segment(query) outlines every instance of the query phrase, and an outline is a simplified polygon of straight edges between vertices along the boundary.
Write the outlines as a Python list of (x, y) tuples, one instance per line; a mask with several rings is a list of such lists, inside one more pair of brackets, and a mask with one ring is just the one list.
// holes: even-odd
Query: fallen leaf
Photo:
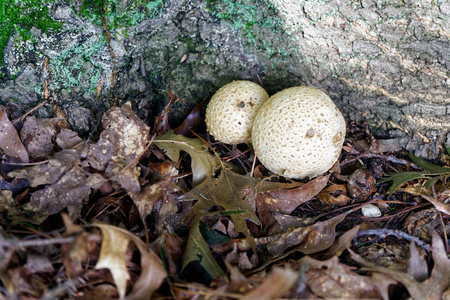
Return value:
[(331, 258), (335, 256), (339, 257), (344, 251), (352, 245), (353, 238), (355, 237), (359, 230), (361, 226), (360, 225), (356, 225), (356, 226), (346, 232), (340, 236), (326, 252), (322, 256), (322, 258), (327, 259)]
[(139, 192), (129, 193), (129, 195), (132, 199), (138, 210), (141, 219), (144, 223), (147, 216), (151, 213), (153, 209), (153, 205), (159, 200), (163, 199), (166, 194), (170, 184), (172, 180), (172, 176), (176, 175), (178, 171), (174, 168), (172, 164), (169, 164), (171, 167), (164, 170), (163, 179), (153, 184), (147, 185), (144, 189)]
[(70, 169), (76, 164), (79, 164), (79, 154), (76, 150), (70, 149), (66, 149), (61, 151), (54, 154), (47, 162), (18, 170), (8, 173), (8, 176), (15, 178), (23, 178), (27, 179), (32, 187), (36, 187), (40, 185), (51, 184), (55, 183)]
[(436, 209), (448, 215), (450, 215), (450, 204), (448, 204), (441, 202), (434, 198), (426, 195), (420, 195), (420, 196), (428, 201), (435, 206)]
[(193, 139), (185, 137), (181, 135), (175, 135), (171, 130), (163, 135), (153, 140), (153, 143), (165, 151), (166, 154), (172, 161), (177, 162), (180, 156), (180, 151), (186, 151), (191, 157), (191, 167), (193, 175), (193, 184), (196, 185), (200, 183), (207, 178), (213, 176), (218, 168), (222, 166), (221, 160), (216, 156), (212, 155), (208, 152), (204, 142), (199, 139)]
[(82, 142), (82, 140), (75, 131), (73, 131), (69, 129), (63, 129), (57, 134), (56, 138), (56, 142), (58, 146), (62, 149), (69, 149), (74, 147), (81, 142)]
[(353, 272), (349, 266), (339, 263), (339, 259), (335, 256), (328, 260), (324, 261), (319, 261), (307, 256), (300, 259), (300, 263), (308, 265), (308, 270), (306, 274), (306, 283), (313, 292), (316, 297), (333, 298), (344, 298), (367, 299), (375, 299), (379, 298), (379, 293), (376, 287), (368, 276), (363, 276)]
[(351, 198), (347, 196), (347, 189), (345, 185), (339, 184), (331, 184), (331, 185), (321, 191), (317, 196), (320, 202), (326, 205), (331, 206), (335, 205), (342, 206), (346, 205), (350, 199)]
[(257, 194), (255, 200), (262, 223), (266, 226), (269, 227), (276, 223), (274, 216), (275, 213), (289, 214), (298, 206), (310, 200), (320, 192), (326, 185), (330, 175), (327, 175), (318, 177), (299, 187), (291, 189), (287, 189), (285, 188), (273, 190), (266, 192), (261, 192)]
[(411, 275), (414, 279), (420, 282), (425, 281), (428, 277), (428, 269), (427, 262), (425, 258), (425, 253), (419, 254), (419, 252), (416, 246), (414, 241), (411, 241), (410, 246), (410, 257), (408, 262), (408, 266), (407, 273)]
[(126, 299), (131, 299), (135, 300), (142, 299), (150, 299), (154, 291), (158, 289), (167, 275), (159, 258), (152, 252), (147, 250), (147, 246), (134, 234), (124, 229), (106, 224), (95, 224), (94, 226), (100, 228), (103, 236), (99, 259), (95, 268), (100, 269), (105, 268), (109, 269), (112, 275), (118, 291), (120, 299), (125, 299), (127, 282), (130, 277), (126, 264), (126, 253), (130, 241), (134, 243), (141, 255), (141, 272), (139, 278), (135, 283), (132, 290)]
[(374, 153), (378, 153), (393, 152), (400, 151), (401, 149), (399, 142), (397, 139), (374, 139), (371, 144), (369, 152)]
[(228, 170), (223, 170), (218, 179), (209, 178), (193, 189), (179, 198), (184, 200), (193, 199), (199, 200), (192, 208), (185, 218), (189, 219), (193, 217), (197, 214), (206, 209), (217, 205), (225, 210), (242, 210), (243, 213), (232, 215), (236, 231), (244, 234), (251, 245), (255, 244), (246, 224), (246, 220), (250, 220), (259, 226), (260, 222), (257, 217), (251, 204), (244, 200), (248, 188), (254, 193), (256, 186), (261, 180), (246, 176), (240, 175)]
[[(108, 110), (104, 115), (102, 119), (103, 131), (98, 142), (89, 146), (87, 161), (95, 170), (104, 171), (107, 169), (109, 178), (117, 182), (128, 192), (137, 192), (141, 189), (138, 183), (139, 170), (135, 167), (137, 163), (136, 159), (145, 151), (149, 136), (150, 128), (141, 120), (137, 116), (132, 109), (131, 103), (127, 102), (121, 107), (114, 107)], [(122, 171), (125, 167), (127, 169)]]
[(29, 202), (23, 205), (23, 209), (35, 212), (40, 217), (45, 217), (59, 212), (65, 208), (68, 208), (69, 214), (72, 218), (77, 218), (81, 212), (82, 202), (88, 198), (91, 192), (91, 188), (86, 185), (86, 176), (78, 166), (75, 166), (64, 174), (59, 181), (43, 189), (41, 189), (33, 193)]
[(201, 116), (201, 111), (205, 102), (204, 100), (194, 107), (194, 108), (178, 127), (173, 130), (173, 132), (177, 135), (182, 135), (187, 137), (191, 135), (192, 135), (192, 130), (200, 124), (203, 120)]
[(166, 93), (171, 97), (169, 98), (171, 98), (169, 102), (165, 107), (158, 117), (155, 119), (153, 132), (151, 132), (157, 136), (158, 136), (162, 135), (171, 129), (168, 120), (170, 109), (175, 100), (175, 96), (170, 92), (166, 90), (161, 90)]
[(205, 272), (207, 272), (212, 279), (221, 276), (225, 275), (224, 271), (220, 267), (211, 252), (208, 244), (205, 240), (200, 230), (200, 222), (201, 218), (213, 214), (217, 214), (217, 212), (209, 213), (204, 213), (200, 212), (195, 214), (195, 216), (191, 224), (188, 237), (183, 255), (182, 261), (181, 272), (192, 262), (197, 262), (203, 267)]
[(290, 290), (298, 279), (299, 274), (289, 268), (285, 268), (275, 267), (271, 271), (261, 284), (252, 290), (240, 299), (245, 300), (251, 300), (255, 299), (262, 300), (269, 300), (278, 298), (283, 296), (286, 292)]
[(54, 150), (53, 140), (56, 133), (56, 124), (64, 119), (62, 118), (37, 119), (35, 116), (30, 116), (26, 118), (26, 119), (21, 130), (20, 135), (29, 155), (33, 158), (41, 157), (45, 157), (52, 154)]
[(315, 253), (326, 249), (334, 243), (336, 237), (336, 233), (335, 229), (338, 224), (343, 221), (350, 212), (349, 211), (322, 222), (317, 222), (309, 226), (291, 229), (290, 231), (275, 235), (256, 239), (256, 243), (259, 249), (264, 249), (274, 257), (281, 256), (288, 248), (295, 247), (292, 251), (299, 251), (305, 254)]
[(366, 261), (360, 256), (350, 249), (348, 249), (353, 260), (365, 267), (361, 270), (381, 273), (402, 284), (408, 291), (411, 297), (418, 300), (424, 299), (433, 300), (439, 300), (442, 298), (443, 292), (450, 287), (450, 272), (447, 271), (450, 269), (450, 260), (447, 256), (442, 240), (434, 230), (432, 236), (432, 243), (433, 247), (432, 256), (434, 263), (433, 269), (429, 278), (420, 282), (415, 279), (411, 274), (388, 268), (376, 266), (375, 264)]
[(118, 230), (112, 226), (106, 226), (104, 225), (98, 226), (102, 232), (102, 244), (98, 261), (95, 267), (97, 269), (105, 268), (110, 270), (116, 286), (120, 299), (125, 299), (126, 288), (128, 279), (130, 279), (126, 263), (126, 251), (127, 251), (130, 239), (129, 234)]
[(0, 108), (0, 148), (5, 155), (18, 158), (24, 163), (29, 163), (29, 157), (27, 152), (24, 146), (21, 141), (17, 132), (13, 125), (10, 121), (5, 110)]

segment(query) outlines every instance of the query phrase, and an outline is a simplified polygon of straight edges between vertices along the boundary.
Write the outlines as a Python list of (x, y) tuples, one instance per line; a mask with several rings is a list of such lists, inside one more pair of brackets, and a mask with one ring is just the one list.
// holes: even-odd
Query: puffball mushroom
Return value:
[(251, 130), (254, 117), (257, 111), (260, 107), (269, 97), (266, 91), (259, 85), (249, 81), (242, 80), (238, 81), (234, 81), (222, 87), (214, 94), (209, 103), (206, 110), (206, 122), (207, 128), (210, 133), (217, 140), (229, 144), (235, 144), (247, 142), (251, 139)]
[(258, 158), (267, 169), (277, 174), (294, 179), (312, 178), (329, 170), (337, 160), (340, 154), (345, 137), (346, 125), (344, 118), (333, 102), (323, 91), (310, 87), (301, 86), (286, 89), (277, 93), (268, 99), (261, 107), (255, 116), (252, 131), (252, 143)]

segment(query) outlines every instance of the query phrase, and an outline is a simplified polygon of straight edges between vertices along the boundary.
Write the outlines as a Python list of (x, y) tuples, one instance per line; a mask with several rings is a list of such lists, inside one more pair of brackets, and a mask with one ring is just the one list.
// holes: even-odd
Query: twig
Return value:
[(43, 246), (53, 245), (57, 244), (61, 244), (72, 243), (75, 239), (75, 237), (69, 237), (65, 238), (41, 239), (28, 240), (14, 241), (9, 240), (1, 241), (0, 242), (0, 247), (3, 248), (9, 247), (18, 248), (32, 247)]
[(380, 238), (382, 239), (389, 235), (405, 239), (409, 241), (413, 240), (416, 244), (422, 247), (427, 251), (431, 251), (432, 247), (419, 239), (419, 238), (410, 235), (400, 230), (384, 229), (373, 229), (369, 230), (364, 230), (360, 231), (355, 235), (354, 240), (359, 237), (365, 235), (376, 235)]
[(38, 109), (45, 105), (48, 101), (46, 100), (42, 102), (35, 107), (33, 108), (22, 116), (17, 119), (13, 120), (12, 122), (15, 127), (19, 122), (23, 121), (26, 117)]
[(362, 158), (377, 158), (381, 160), (384, 160), (399, 164), (408, 165), (415, 167), (415, 165), (411, 162), (407, 160), (396, 158), (395, 156), (387, 155), (383, 155), (372, 153), (364, 153), (355, 157), (347, 159), (340, 163), (341, 166), (351, 163), (358, 160)]

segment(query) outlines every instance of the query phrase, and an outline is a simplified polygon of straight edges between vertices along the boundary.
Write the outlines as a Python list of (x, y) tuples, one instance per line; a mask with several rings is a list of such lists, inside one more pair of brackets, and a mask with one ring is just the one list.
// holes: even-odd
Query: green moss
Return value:
[(23, 0), (19, 1), (15, 0), (0, 0), (0, 67), (4, 62), (3, 51), (7, 44), (10, 37), (17, 31), (25, 41), (31, 38), (30, 29), (35, 27), (47, 32), (51, 29), (57, 30), (61, 28), (62, 24), (59, 22), (52, 20), (48, 15), (48, 9), (45, 4), (55, 1), (53, 0)]
[(96, 42), (79, 44), (66, 50), (56, 59), (52, 59), (49, 64), (52, 74), (56, 74), (55, 75), (50, 82), (50, 87), (53, 89), (59, 89), (63, 88), (69, 90), (75, 87), (79, 87), (84, 91), (94, 93), (96, 88), (99, 84), (102, 72), (102, 68), (94, 62), (94, 59), (99, 57), (101, 51), (105, 49), (107, 40), (103, 39)]
[(162, 11), (164, 0), (137, 0), (133, 1), (117, 0), (82, 0), (82, 4), (79, 11), (76, 13), (98, 25), (103, 25), (103, 16), (105, 16), (109, 30), (113, 31), (121, 27), (127, 27), (136, 25), (146, 19), (153, 18), (159, 15)]
[[(267, 0), (257, 1), (259, 6), (258, 9), (255, 9), (255, 0), (207, 0), (207, 8), (216, 18), (228, 21), (237, 30), (241, 32), (247, 43), (247, 46), (256, 50), (265, 52), (270, 58), (291, 56), (293, 52), (298, 53), (298, 49), (289, 45), (288, 33), (284, 32), (282, 20), (278, 17), (276, 8)], [(276, 36), (277, 38), (271, 40), (261, 39), (268, 31), (271, 36)]]

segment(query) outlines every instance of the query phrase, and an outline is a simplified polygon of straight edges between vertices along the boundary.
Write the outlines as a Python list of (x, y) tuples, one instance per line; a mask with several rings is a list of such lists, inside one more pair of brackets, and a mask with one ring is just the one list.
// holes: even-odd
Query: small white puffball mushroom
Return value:
[(269, 97), (266, 91), (258, 84), (248, 81), (240, 80), (242, 81), (234, 81), (222, 87), (214, 94), (209, 103), (206, 110), (206, 121), (207, 129), (216, 140), (229, 144), (235, 144), (247, 142), (251, 139), (251, 130), (254, 117), (257, 111), (260, 107)]
[(301, 86), (286, 89), (277, 93), (268, 99), (261, 107), (255, 116), (252, 131), (252, 141), (255, 152), (263, 165), (272, 172), (293, 179), (312, 178), (329, 170), (337, 160), (340, 154), (345, 137), (346, 125), (344, 118), (339, 110), (333, 102), (323, 91), (310, 87)]

